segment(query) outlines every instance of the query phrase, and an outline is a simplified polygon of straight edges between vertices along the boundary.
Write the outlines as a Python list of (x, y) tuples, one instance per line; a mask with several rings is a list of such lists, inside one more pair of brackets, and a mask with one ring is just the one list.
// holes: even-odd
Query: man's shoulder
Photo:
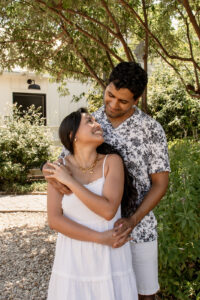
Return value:
[(95, 118), (104, 116), (105, 112), (104, 111), (104, 106), (102, 106), (97, 110), (92, 113), (92, 114)]
[(141, 124), (145, 127), (146, 127), (151, 131), (158, 130), (163, 131), (163, 128), (161, 124), (156, 120), (149, 115), (140, 110), (140, 116)]
[(104, 125), (105, 127), (107, 123), (107, 119), (104, 106), (100, 107), (97, 111), (93, 112), (93, 114), (92, 114), (95, 118), (98, 123), (100, 123), (100, 125), (104, 127)]

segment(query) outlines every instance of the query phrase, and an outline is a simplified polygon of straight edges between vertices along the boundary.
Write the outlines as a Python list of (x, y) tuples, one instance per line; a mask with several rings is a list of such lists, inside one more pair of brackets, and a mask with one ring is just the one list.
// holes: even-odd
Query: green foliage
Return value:
[(103, 105), (103, 94), (102, 89), (101, 89), (96, 85), (94, 85), (92, 89), (89, 92), (86, 98), (87, 98), (88, 105), (88, 109), (90, 113), (94, 112), (95, 111)]
[(0, 185), (17, 182), (24, 183), (26, 180), (29, 169), (39, 167), (41, 163), (49, 158), (50, 137), (44, 125), (44, 120), (41, 116), (39, 109), (35, 110), (34, 106), (30, 106), (26, 112), (24, 111), (22, 116), (21, 110), (15, 104), (13, 107), (13, 116), (9, 118), (6, 122), (5, 126), (0, 128)]
[(182, 84), (175, 76), (172, 70), (165, 65), (159, 65), (155, 65), (155, 69), (151, 75), (149, 81), (149, 88), (148, 92), (149, 104), (149, 110), (152, 117), (156, 119), (163, 127), (169, 140), (173, 140), (175, 138), (181, 138), (189, 136), (192, 136), (197, 139), (200, 132), (200, 104), (198, 100), (192, 98), (187, 94), (185, 89)]
[(162, 299), (178, 299), (182, 300), (195, 299), (199, 299), (200, 295), (200, 205), (199, 197), (200, 193), (200, 142), (196, 142), (191, 140), (177, 140), (170, 143), (170, 159), (171, 165), (170, 184), (167, 194), (154, 211), (158, 220), (159, 246), (159, 271)]
[[(60, 91), (65, 95), (65, 81), (69, 78), (77, 79), (83, 82), (94, 81), (104, 89), (106, 80), (114, 65), (122, 61), (142, 60), (144, 56), (144, 47), (139, 47), (139, 52), (135, 51), (138, 45), (144, 45), (147, 32), (144, 27), (148, 28), (148, 43), (146, 47), (149, 59), (160, 57), (172, 68), (176, 71), (176, 76), (185, 80), (180, 70), (184, 64), (188, 79), (190, 77), (190, 88), (185, 87), (192, 96), (200, 98), (198, 78), (200, 68), (199, 64), (200, 58), (199, 53), (199, 36), (189, 18), (183, 2), (172, 0), (159, 1), (153, 0), (116, 1), (78, 0), (74, 1), (70, 0), (56, 1), (47, 0), (43, 1), (37, 0), (0, 0), (0, 9), (1, 26), (0, 35), (0, 68), (9, 70), (16, 66), (26, 67), (37, 72), (48, 72), (56, 81), (61, 83)], [(200, 12), (197, 0), (193, 0), (188, 4), (191, 9), (198, 24)], [(144, 26), (145, 14), (148, 17)]]
[(73, 96), (72, 101), (77, 102), (84, 98), (87, 100), (88, 106), (88, 111), (91, 113), (95, 111), (103, 105), (103, 93), (101, 88), (96, 84), (94, 84), (90, 90), (86, 93), (84, 92), (77, 96)]
[(23, 184), (21, 183), (15, 182), (11, 184), (7, 182), (2, 185), (4, 186), (1, 186), (1, 190), (6, 192), (7, 193), (24, 194), (26, 194), (34, 192), (46, 192), (47, 190), (47, 182), (45, 181), (43, 181), (39, 180), (41, 181), (36, 181), (24, 183)]

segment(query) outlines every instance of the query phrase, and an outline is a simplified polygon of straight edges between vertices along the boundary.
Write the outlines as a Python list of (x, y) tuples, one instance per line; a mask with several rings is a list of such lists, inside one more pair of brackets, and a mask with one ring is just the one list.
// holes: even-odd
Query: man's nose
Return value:
[(111, 109), (117, 109), (118, 107), (117, 99), (112, 99), (112, 102), (111, 100), (110, 105)]

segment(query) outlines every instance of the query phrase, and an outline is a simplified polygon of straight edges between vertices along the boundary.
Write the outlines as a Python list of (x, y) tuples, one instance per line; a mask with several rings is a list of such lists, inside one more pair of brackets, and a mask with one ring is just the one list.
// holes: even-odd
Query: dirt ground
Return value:
[(56, 233), (49, 229), (46, 219), (47, 217), (46, 212), (18, 212), (14, 213), (10, 212), (0, 213), (0, 266), (0, 300), (39, 300), (46, 299), (47, 295), (48, 284), (51, 272), (55, 248)]

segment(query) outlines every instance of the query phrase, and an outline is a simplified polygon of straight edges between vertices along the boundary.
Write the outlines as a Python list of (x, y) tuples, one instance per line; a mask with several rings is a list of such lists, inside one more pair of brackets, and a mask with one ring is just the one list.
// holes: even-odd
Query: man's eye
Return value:
[(127, 104), (127, 101), (119, 101), (123, 104)]
[(113, 98), (114, 98), (114, 95), (113, 95), (109, 93), (109, 96)]

